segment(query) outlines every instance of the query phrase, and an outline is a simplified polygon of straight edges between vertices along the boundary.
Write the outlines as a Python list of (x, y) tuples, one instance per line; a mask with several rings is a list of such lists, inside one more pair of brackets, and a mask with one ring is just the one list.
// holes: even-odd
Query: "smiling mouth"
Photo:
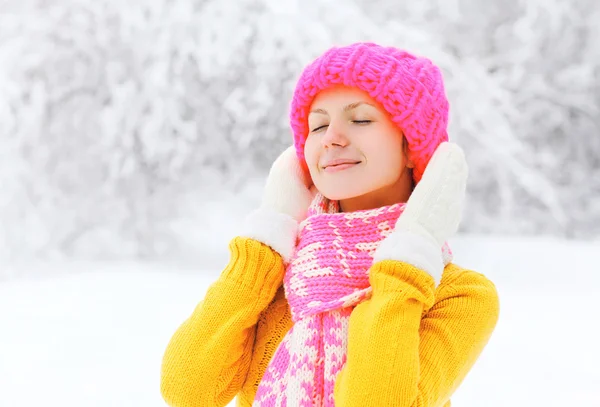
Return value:
[(342, 171), (349, 168), (353, 167), (361, 163), (362, 162), (358, 162), (354, 163), (348, 163), (333, 165), (328, 166), (323, 169), (326, 172), (330, 173)]

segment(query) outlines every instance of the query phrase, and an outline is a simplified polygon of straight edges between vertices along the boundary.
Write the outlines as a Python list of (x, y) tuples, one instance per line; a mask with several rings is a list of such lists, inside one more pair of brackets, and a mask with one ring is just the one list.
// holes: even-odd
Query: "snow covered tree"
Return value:
[(496, 0), (484, 3), (471, 0), (408, 2), (400, 3), (390, 0), (356, 0), (343, 3), (326, 0), (162, 0), (124, 3), (113, 0), (81, 0), (65, 3), (8, 0), (0, 8), (0, 223), (0, 256), (13, 258), (42, 255), (157, 257), (198, 249), (188, 244), (190, 230), (212, 227), (204, 205), (224, 199), (252, 204), (251, 183), (265, 176), (272, 161), (292, 140), (287, 117), (293, 87), (303, 67), (329, 47), (357, 41), (372, 41), (405, 49), (432, 59), (443, 71), (451, 107), (450, 138), (464, 146), (470, 166), (469, 201), (462, 231), (477, 233), (533, 233), (582, 238), (600, 235), (600, 47), (595, 39), (600, 38), (600, 5), (592, 0)]

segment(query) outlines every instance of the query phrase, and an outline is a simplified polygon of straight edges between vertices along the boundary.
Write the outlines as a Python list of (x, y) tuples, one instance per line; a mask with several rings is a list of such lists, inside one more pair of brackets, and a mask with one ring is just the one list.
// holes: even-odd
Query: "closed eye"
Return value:
[[(351, 122), (353, 123), (363, 125), (367, 124), (372, 123), (372, 120), (355, 120)], [(311, 133), (314, 133), (323, 129), (329, 125), (323, 125), (311, 130)]]
[(329, 125), (324, 125), (320, 126), (310, 131), (313, 133), (318, 131), (328, 126)]

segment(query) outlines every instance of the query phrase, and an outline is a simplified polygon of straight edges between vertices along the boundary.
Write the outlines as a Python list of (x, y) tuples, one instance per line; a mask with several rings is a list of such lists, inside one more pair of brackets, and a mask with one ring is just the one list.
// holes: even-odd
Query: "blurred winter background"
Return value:
[(418, 1), (368, 0), (165, 0), (133, 1), (99, 0), (57, 1), (1, 0), (0, 13), (0, 406), (163, 406), (158, 389), (160, 359), (171, 334), (190, 313), (227, 261), (227, 243), (246, 214), (258, 205), (264, 178), (273, 159), (292, 141), (287, 119), (290, 96), (302, 68), (330, 46), (368, 40), (403, 48), (432, 59), (443, 71), (451, 107), (450, 138), (464, 147), (470, 167), (468, 202), (460, 235), (453, 241), (458, 263), (481, 272), (496, 282), (501, 298), (501, 318), (495, 334), (477, 364), (453, 398), (453, 406), (600, 406), (597, 340), (600, 234), (600, 4), (595, 0), (434, 0)]

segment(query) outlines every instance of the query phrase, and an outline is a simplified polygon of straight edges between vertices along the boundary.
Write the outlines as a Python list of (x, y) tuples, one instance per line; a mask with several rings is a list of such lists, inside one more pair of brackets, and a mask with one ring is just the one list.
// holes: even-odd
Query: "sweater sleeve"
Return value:
[(188, 319), (174, 333), (164, 353), (161, 374), (161, 392), (166, 402), (172, 407), (205, 407), (226, 406), (241, 389), (250, 366), (256, 331), (257, 322), (261, 313), (270, 304), (283, 281), (284, 267), (281, 256), (266, 245), (249, 238), (235, 237), (229, 246), (231, 254), (229, 263), (218, 278), (208, 289), (205, 296)]
[(499, 317), (499, 302), (495, 285), (483, 275), (451, 264), (446, 267), (440, 286), (436, 290), (433, 278), (425, 272), (409, 264), (394, 260), (385, 260), (376, 263), (371, 267), (369, 279), (373, 288), (372, 297), (357, 306), (350, 315), (347, 359), (346, 364), (337, 377), (334, 392), (336, 406), (351, 407), (387, 406), (436, 407), (447, 405), (450, 398), (474, 364), (490, 338)]

